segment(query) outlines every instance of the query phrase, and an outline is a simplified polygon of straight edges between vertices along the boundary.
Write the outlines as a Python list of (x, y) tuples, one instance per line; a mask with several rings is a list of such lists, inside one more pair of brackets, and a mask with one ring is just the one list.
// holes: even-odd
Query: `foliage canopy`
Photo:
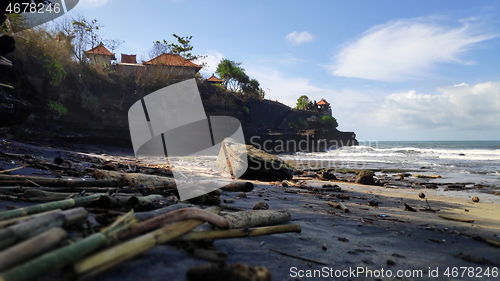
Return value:
[(301, 110), (307, 110), (308, 105), (310, 101), (307, 95), (302, 95), (297, 99), (297, 103), (295, 108)]

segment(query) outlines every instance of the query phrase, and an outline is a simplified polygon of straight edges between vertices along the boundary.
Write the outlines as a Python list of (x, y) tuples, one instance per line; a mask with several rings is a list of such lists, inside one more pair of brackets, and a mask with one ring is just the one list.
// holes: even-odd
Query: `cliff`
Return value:
[[(6, 56), (13, 62), (13, 67), (0, 69), (0, 76), (3, 83), (8, 83), (15, 89), (5, 88), (1, 92), (26, 103), (32, 113), (24, 122), (19, 122), (0, 129), (0, 133), (7, 133), (19, 138), (53, 141), (63, 140), (131, 146), (128, 122), (128, 108), (142, 97), (156, 90), (179, 81), (174, 79), (162, 82), (143, 80), (139, 81), (133, 77), (121, 75), (109, 70), (97, 69), (87, 64), (82, 64), (72, 61), (61, 62), (54, 59), (47, 59), (40, 55), (28, 55), (20, 49)], [(270, 152), (280, 153), (300, 151), (320, 151), (334, 147), (357, 144), (354, 132), (340, 132), (333, 127), (323, 126), (313, 121), (308, 122), (308, 128), (300, 129), (291, 125), (310, 118), (313, 114), (309, 111), (297, 111), (277, 102), (246, 99), (215, 85), (208, 83), (202, 79), (197, 79), (198, 86), (207, 115), (222, 115), (235, 117), (241, 121), (247, 143)]]

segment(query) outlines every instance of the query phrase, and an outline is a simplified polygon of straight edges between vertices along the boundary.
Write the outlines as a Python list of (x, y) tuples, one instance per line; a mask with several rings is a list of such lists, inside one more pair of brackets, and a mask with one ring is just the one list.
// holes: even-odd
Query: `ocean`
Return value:
[(285, 159), (308, 163), (312, 168), (316, 165), (332, 168), (367, 169), (404, 169), (413, 171), (420, 174), (439, 175), (443, 177), (435, 181), (439, 183), (451, 182), (478, 183), (500, 187), (500, 141), (377, 141), (366, 142), (360, 141), (360, 146), (342, 147), (324, 152), (306, 153), (302, 152), (281, 156)]

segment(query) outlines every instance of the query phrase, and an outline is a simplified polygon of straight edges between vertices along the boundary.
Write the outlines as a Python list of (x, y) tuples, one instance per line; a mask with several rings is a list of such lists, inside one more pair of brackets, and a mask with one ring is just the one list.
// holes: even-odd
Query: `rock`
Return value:
[(378, 206), (379, 202), (375, 199), (373, 198), (369, 200), (368, 203), (370, 206)]
[(0, 127), (8, 127), (22, 125), (29, 116), (31, 115), (33, 106), (27, 102), (19, 99), (13, 96), (8, 94), (3, 91), (3, 87), (0, 87)]
[(248, 198), (246, 194), (247, 193), (242, 192), (238, 194), (237, 197), (238, 198)]
[(267, 203), (263, 202), (258, 202), (253, 208), (253, 210), (267, 210), (269, 209), (269, 205)]
[(424, 193), (420, 193), (419, 195), (419, 199), (420, 198), (424, 199), (425, 198), (425, 194)]
[(362, 170), (357, 176), (355, 182), (356, 183), (369, 185), (373, 185), (375, 184), (374, 177), (373, 178), (374, 173), (372, 171), (366, 170)]
[(114, 171), (120, 171), (120, 170), (114, 163), (110, 162), (109, 163), (105, 163), (107, 164), (102, 165), (101, 169), (105, 170)]
[(15, 48), (15, 40), (12, 36), (4, 35), (2, 36), (0, 36), (0, 56), (5, 56), (6, 54), (14, 52)]
[(337, 177), (332, 173), (327, 170), (329, 169), (322, 169), (316, 173), (316, 177), (317, 177), (322, 180), (337, 180)]
[(460, 185), (457, 185), (449, 184), (445, 187), (449, 190), (460, 190), (464, 189), (464, 186)]
[(67, 160), (64, 160), (62, 164), (60, 166), (67, 169), (72, 169), (73, 165), (72, 162), (66, 159)]
[(385, 262), (389, 265), (396, 265), (396, 262), (394, 260), (390, 259), (389, 259)]
[(205, 281), (212, 280), (218, 280), (223, 281), (227, 280), (236, 281), (272, 281), (272, 274), (268, 269), (262, 266), (251, 266), (239, 263), (232, 264), (222, 263), (211, 263), (193, 267), (188, 270), (186, 276), (188, 281), (194, 281), (201, 280)]
[(55, 163), (53, 164), (60, 165), (64, 162), (64, 159), (61, 157), (56, 157), (53, 162)]
[(287, 181), (285, 180), (281, 182), (281, 185), (284, 187), (288, 187), (289, 185)]
[(323, 244), (322, 246), (322, 250), (326, 251), (327, 249), (327, 248), (326, 244)]
[[(222, 148), (217, 159), (217, 165), (219, 170), (223, 170), (227, 167), (228, 160), (231, 164), (232, 174), (243, 174), (240, 178), (248, 179), (271, 180), (280, 180), (292, 179), (294, 171), (292, 167), (277, 156), (265, 152), (250, 145), (241, 144), (230, 138), (226, 138), (222, 143)], [(243, 159), (245, 152), (248, 168), (247, 168)]]
[(437, 184), (431, 183), (427, 183), (422, 185), (421, 186), (428, 189), (436, 189), (438, 188)]
[(478, 202), (480, 201), (478, 197), (476, 196), (472, 198), (472, 201), (477, 203)]
[(224, 201), (223, 199), (224, 203), (232, 203), (236, 200), (234, 199), (224, 199)]

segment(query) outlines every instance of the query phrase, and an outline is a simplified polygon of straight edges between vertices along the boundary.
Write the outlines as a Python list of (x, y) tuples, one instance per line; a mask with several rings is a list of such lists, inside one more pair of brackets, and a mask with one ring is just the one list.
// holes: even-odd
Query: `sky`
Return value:
[(200, 72), (207, 78), (214, 72), (219, 61), (224, 58), (240, 62), (248, 75), (258, 80), (266, 93), (266, 98), (279, 101), (294, 107), (299, 96), (306, 95), (312, 100), (326, 99), (331, 104), (333, 115), (339, 123), (338, 130), (355, 132), (358, 140), (366, 141), (407, 140), (500, 140), (500, 1), (321, 1), (230, 1), (160, 0), (137, 1), (125, 0), (80, 0), (79, 5), (68, 13), (71, 17), (80, 13), (88, 19), (96, 19), (104, 25), (101, 31), (104, 38), (119, 38), (126, 42), (114, 52), (128, 54), (137, 54), (139, 59), (148, 60), (153, 41), (164, 39), (175, 43), (174, 33), (181, 36), (192, 36), (193, 53), (208, 56), (203, 60), (208, 66)]

